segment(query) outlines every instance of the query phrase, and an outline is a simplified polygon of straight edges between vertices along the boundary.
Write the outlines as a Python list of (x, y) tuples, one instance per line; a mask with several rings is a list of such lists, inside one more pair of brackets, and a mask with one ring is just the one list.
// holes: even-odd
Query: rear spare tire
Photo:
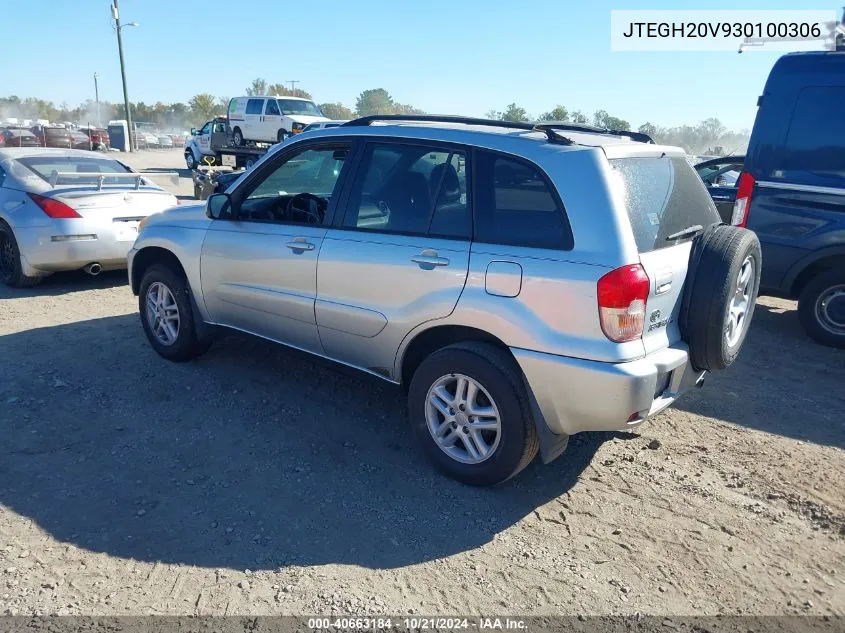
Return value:
[(754, 309), (759, 288), (762, 260), (759, 240), (753, 232), (739, 227), (719, 225), (710, 228), (697, 238), (691, 253), (689, 279), (686, 291), (685, 304), (680, 324), (684, 339), (689, 345), (691, 363), (696, 370), (719, 370), (730, 366), (736, 359), (747, 335)]

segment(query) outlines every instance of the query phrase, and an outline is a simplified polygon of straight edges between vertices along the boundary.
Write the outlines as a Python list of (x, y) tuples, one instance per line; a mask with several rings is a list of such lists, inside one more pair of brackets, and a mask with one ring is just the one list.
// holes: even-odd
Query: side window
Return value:
[(356, 183), (350, 197), (344, 225), (350, 228), (407, 234), (428, 235), (451, 238), (469, 238), (471, 226), (466, 175), (466, 156), (463, 151), (427, 147), (418, 145), (382, 144), (370, 143), (366, 148)]
[(2, 167), (0, 167), (0, 187), (2, 187), (5, 180), (6, 174)]
[(202, 128), (200, 131), (200, 134), (203, 135), (209, 134), (211, 130), (211, 122), (207, 122)]
[(476, 192), (478, 198), (475, 205), (476, 213), (475, 239), (480, 242), (541, 248), (571, 249), (572, 245), (571, 232), (563, 210), (538, 169), (529, 163), (486, 152), (478, 152), (476, 170), (477, 177)]
[(277, 101), (274, 99), (267, 99), (264, 115), (280, 115), (281, 113)]
[[(845, 102), (845, 87), (809, 87), (802, 90), (797, 101), (785, 144), (782, 166), (782, 171), (802, 172), (806, 174), (814, 174), (824, 177), (845, 178), (845, 128), (842, 124), (842, 114)], [(789, 177), (783, 173), (775, 175), (782, 177)]]
[(249, 99), (247, 103), (246, 110), (246, 114), (252, 114), (261, 115), (263, 107), (263, 99)]
[(276, 221), (311, 224), (318, 224), (322, 222), (330, 200), (334, 193), (345, 160), (351, 148), (347, 145), (334, 145), (302, 149), (295, 154), (286, 156), (280, 163), (268, 166), (270, 171), (262, 169), (259, 176), (247, 185), (247, 192), (240, 205), (239, 219), (258, 221)]

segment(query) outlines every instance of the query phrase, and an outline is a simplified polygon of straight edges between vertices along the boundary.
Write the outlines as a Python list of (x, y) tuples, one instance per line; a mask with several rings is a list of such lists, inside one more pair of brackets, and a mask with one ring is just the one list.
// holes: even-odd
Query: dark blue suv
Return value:
[(747, 227), (756, 232), (762, 245), (763, 265), (760, 292), (798, 300), (799, 318), (808, 335), (822, 344), (845, 348), (845, 52), (790, 53), (778, 60), (771, 71), (763, 94), (758, 101), (759, 107), (743, 169), (738, 181), (732, 223)]

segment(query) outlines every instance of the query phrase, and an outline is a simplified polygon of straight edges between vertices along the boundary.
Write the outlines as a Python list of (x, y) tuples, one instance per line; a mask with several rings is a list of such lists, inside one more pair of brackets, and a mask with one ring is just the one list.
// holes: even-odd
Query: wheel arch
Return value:
[(403, 389), (407, 392), (413, 374), (421, 362), (430, 354), (449, 345), (460, 342), (469, 341), (485, 342), (503, 350), (512, 358), (509, 347), (498, 337), (483, 330), (469, 326), (453, 324), (438, 324), (421, 330), (415, 333), (410, 334), (397, 353), (395, 375)]
[(828, 269), (840, 267), (845, 268), (845, 245), (818, 250), (795, 264), (787, 274), (784, 285), (789, 289), (790, 298), (797, 298), (805, 287), (815, 276)]
[(130, 279), (130, 283), (133, 294), (138, 294), (141, 282), (146, 271), (151, 266), (155, 264), (165, 264), (187, 280), (187, 274), (179, 258), (169, 249), (159, 246), (146, 246), (137, 252), (133, 258)]

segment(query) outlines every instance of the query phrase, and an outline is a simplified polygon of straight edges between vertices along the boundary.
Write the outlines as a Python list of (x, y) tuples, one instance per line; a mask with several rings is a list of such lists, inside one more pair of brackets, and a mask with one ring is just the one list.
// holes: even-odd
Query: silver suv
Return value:
[(475, 486), (499, 483), (518, 473), (540, 452), (546, 463), (561, 454), (573, 432), (629, 429), (662, 410), (711, 371), (725, 368), (735, 360), (749, 327), (759, 282), (761, 254), (754, 233), (722, 224), (707, 191), (680, 149), (655, 145), (646, 137), (553, 123), (537, 126), (457, 117), (383, 116), (359, 119), (336, 128), (305, 133), (273, 149), (224, 193), (211, 196), (205, 204), (174, 208), (146, 219), (128, 258), (130, 285), (139, 298), (141, 322), (152, 347), (167, 360), (184, 361), (206, 352), (219, 326), (249, 333), (349, 365), (401, 386), (407, 392), (409, 420), (426, 454), (448, 475)]

